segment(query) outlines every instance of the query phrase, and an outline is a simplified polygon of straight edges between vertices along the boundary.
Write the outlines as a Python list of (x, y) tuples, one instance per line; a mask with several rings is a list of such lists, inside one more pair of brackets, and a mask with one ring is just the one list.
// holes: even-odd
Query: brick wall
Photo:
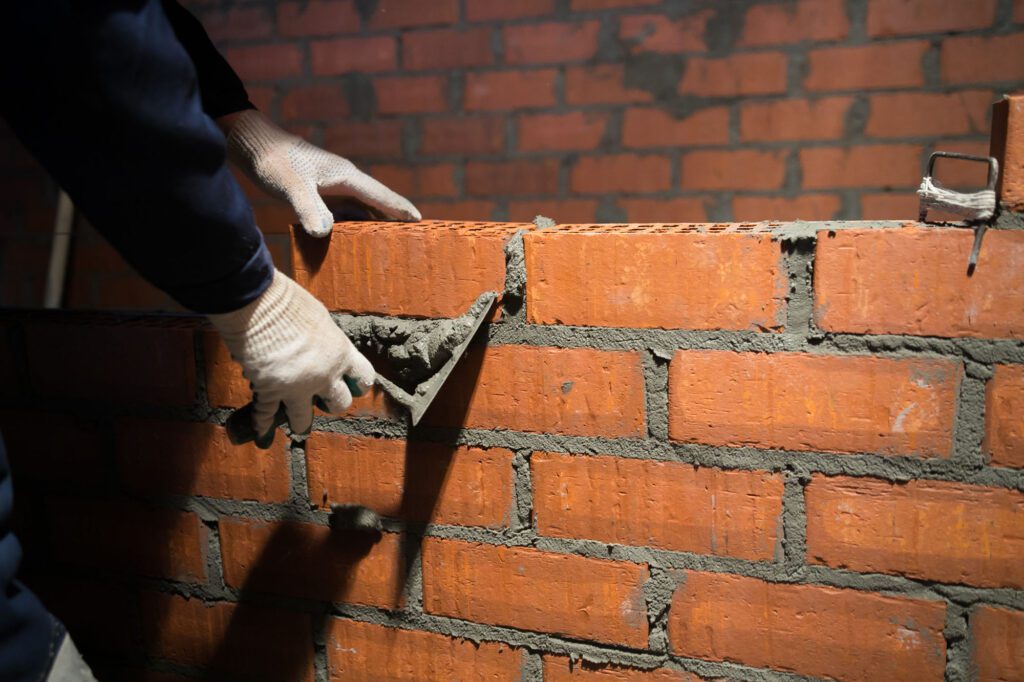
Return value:
[[(990, 229), (974, 276), (965, 276), (970, 231), (891, 222), (557, 225), (426, 222), (412, 225), (339, 223), (325, 252), (302, 238), (293, 245), (298, 280), (340, 314), (442, 318), (460, 313), (484, 289), (503, 291), (502, 305), (416, 431), (379, 394), (360, 398), (345, 419), (318, 417), (309, 437), (279, 437), (270, 451), (228, 445), (222, 424), (230, 409), (248, 401), (247, 386), (216, 337), (195, 318), (8, 313), (0, 318), (0, 420), (16, 470), (18, 526), (26, 544), (28, 580), (67, 623), (103, 679), (424, 680), (673, 680), (826, 678), (844, 680), (1021, 680), (1024, 651), (1024, 270), (1024, 230)], [(326, 509), (335, 501), (367, 504), (388, 518), (376, 544), (328, 529)], [(354, 265), (369, 260), (390, 278), (365, 280)]]
[[(1019, 0), (754, 0), (675, 2), (652, 0), (345, 0), (188, 2), (248, 85), (254, 102), (288, 128), (351, 159), (414, 201), (430, 219), (530, 221), (538, 212), (562, 222), (672, 222), (784, 219), (906, 219), (916, 216), (915, 190), (928, 154), (934, 149), (986, 153), (989, 103), (1024, 84), (1024, 4)], [(31, 305), (41, 300), (42, 276), (52, 218), (52, 187), (5, 136), (5, 214), (0, 240), (0, 304)], [(75, 307), (167, 309), (168, 299), (134, 277), (101, 241), (89, 234), (76, 246), (68, 302)], [(282, 268), (287, 270), (285, 229), (292, 212), (247, 187)], [(982, 184), (984, 171), (954, 164), (940, 168), (940, 177), (961, 187)]]

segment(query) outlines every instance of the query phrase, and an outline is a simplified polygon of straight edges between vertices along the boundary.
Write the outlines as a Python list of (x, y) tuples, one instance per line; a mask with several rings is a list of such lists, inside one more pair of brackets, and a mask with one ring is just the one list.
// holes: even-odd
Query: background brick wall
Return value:
[[(1024, 0), (745, 0), (678, 2), (654, 0), (341, 0), (225, 2), (198, 0), (188, 3), (245, 80), (255, 103), (288, 129), (349, 158), (413, 200), (430, 219), (528, 220), (540, 212), (562, 222), (913, 218), (916, 212), (915, 190), (929, 152), (936, 149), (986, 154), (990, 102), (1024, 83)], [(0, 235), (0, 305), (38, 304), (52, 220), (53, 187), (7, 134), (2, 137), (4, 217)], [(71, 272), (69, 304), (74, 307), (133, 308), (168, 307), (167, 298), (135, 278), (105, 244), (87, 229), (76, 245)], [(288, 269), (285, 229), (292, 212), (246, 187), (281, 268)], [(938, 172), (950, 184), (967, 187), (983, 182), (984, 172), (972, 166), (949, 165)]]

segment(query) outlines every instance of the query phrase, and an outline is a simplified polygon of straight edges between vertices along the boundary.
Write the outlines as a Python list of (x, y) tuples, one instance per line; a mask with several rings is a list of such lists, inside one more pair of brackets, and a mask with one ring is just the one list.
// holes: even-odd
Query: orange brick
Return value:
[(747, 9), (738, 45), (743, 46), (755, 46), (793, 43), (807, 41), (826, 41), (841, 40), (847, 37), (849, 30), (849, 23), (844, 0), (799, 0), (795, 2), (780, 4), (757, 4)]
[(1017, 90), (1024, 77), (1024, 32), (1009, 35), (988, 37), (972, 36), (950, 38), (943, 41), (940, 59), (942, 80), (947, 83), (976, 83), (999, 82), (1007, 83), (1011, 91)]
[(600, 65), (567, 67), (565, 74), (565, 102), (570, 105), (605, 104), (614, 104), (650, 102), (654, 99), (651, 92), (639, 88), (627, 86), (625, 82), (625, 66), (621, 64), (598, 64)]
[(716, 144), (727, 144), (729, 140), (729, 109), (724, 107), (713, 107), (697, 111), (684, 117), (676, 117), (664, 109), (654, 108), (631, 108), (626, 110), (623, 122), (622, 139), (623, 146), (630, 147), (702, 146)]
[(447, 93), (448, 79), (442, 76), (399, 76), (374, 79), (374, 86), (378, 114), (397, 114), (443, 112), (448, 109)]
[(996, 365), (993, 378), (988, 382), (986, 397), (986, 435), (985, 448), (991, 458), (991, 465), (1024, 468), (1024, 420), (1020, 419), (1024, 412), (1024, 366), (1014, 365)]
[[(596, 226), (586, 231), (571, 229), (548, 229), (526, 234), (527, 297), (529, 322), (539, 324), (658, 328), (779, 330), (783, 323), (783, 298), (787, 289), (779, 246), (767, 235), (736, 234), (722, 235), (697, 233), (691, 226), (652, 226), (641, 232), (629, 232)], [(693, 281), (703, 282), (699, 288), (686, 285)], [(675, 292), (671, 297), (661, 295), (666, 289)]]
[(839, 230), (818, 241), (815, 262), (815, 323), (825, 330), (859, 333), (896, 333), (952, 337), (1024, 338), (1024, 273), (1014, 265), (1024, 259), (1024, 232), (991, 230), (986, 234), (973, 277), (966, 274), (967, 261), (974, 239), (969, 230), (913, 228), (883, 230)]
[(192, 404), (195, 394), (195, 364), (192, 329), (122, 324), (90, 324), (69, 320), (65, 322), (34, 322), (25, 327), (29, 382), (38, 393), (46, 397), (88, 401), (92, 403), (113, 402), (130, 405), (163, 405), (184, 407)]
[(468, 221), (484, 221), (492, 219), (496, 208), (495, 202), (479, 200), (466, 200), (464, 201), (420, 201), (417, 205), (425, 219), (463, 220)]
[(1021, 679), (1021, 661), (1024, 661), (1024, 612), (984, 605), (979, 605), (973, 609), (970, 618), (972, 671), (979, 682), (998, 682)]
[(428, 165), (391, 164), (375, 164), (371, 170), (371, 175), (397, 193), (410, 198), (455, 196), (457, 192), (454, 178), (455, 166), (448, 163)]
[(889, 573), (940, 582), (995, 587), (1024, 587), (1024, 511), (1024, 494), (1018, 491), (936, 481), (912, 481), (900, 484), (875, 479), (816, 476), (805, 489), (807, 516), (807, 562), (867, 573)]
[(989, 91), (965, 91), (949, 94), (927, 93), (903, 93), (874, 95), (870, 99), (870, 114), (865, 131), (867, 135), (879, 137), (916, 137), (967, 134), (980, 134), (989, 130), (988, 113), (992, 98)]
[(605, 664), (592, 663), (584, 660), (573, 663), (568, 657), (545, 655), (543, 659), (543, 673), (545, 682), (700, 682), (701, 678), (691, 673), (663, 668), (648, 670), (642, 670)]
[(616, 203), (626, 212), (628, 220), (633, 223), (702, 222), (708, 219), (704, 200), (695, 198), (652, 199), (646, 198), (619, 198)]
[(782, 53), (741, 53), (726, 57), (716, 58), (696, 57), (688, 60), (683, 77), (678, 86), (678, 94), (710, 97), (731, 97), (741, 95), (773, 94), (786, 92), (787, 70), (787, 56)]
[(53, 550), (59, 561), (94, 566), (118, 572), (127, 572), (188, 582), (205, 581), (207, 532), (195, 514), (118, 502), (103, 502), (67, 497), (51, 497), (47, 504)]
[(607, 543), (648, 546), (677, 551), (733, 557), (757, 561), (770, 561), (781, 548), (777, 530), (781, 525), (783, 483), (780, 475), (747, 471), (726, 471), (672, 462), (659, 462), (610, 457), (587, 457), (535, 452), (531, 458), (535, 520), (539, 534), (558, 537), (591, 539)]
[(528, 221), (539, 215), (545, 216), (562, 223), (579, 222), (589, 222), (595, 219), (597, 208), (597, 201), (593, 199), (542, 199), (538, 200), (530, 200), (510, 201), (508, 205), (508, 215), (511, 220)]
[(741, 221), (780, 220), (833, 220), (840, 211), (841, 203), (838, 196), (829, 194), (802, 194), (792, 198), (782, 197), (736, 196), (733, 200), (733, 219)]
[(314, 431), (306, 442), (306, 456), (311, 504), (325, 506), (334, 503), (353, 503), (365, 505), (386, 516), (421, 522), (494, 527), (507, 527), (513, 509), (512, 452), (502, 448), (484, 449), (461, 446), (455, 447), (434, 443), (387, 440)]
[(849, 148), (827, 147), (801, 149), (799, 158), (803, 171), (803, 186), (804, 190), (821, 189), (871, 187), (895, 187), (914, 188), (919, 184), (923, 171), (920, 146), (912, 145), (863, 145)]
[(1024, 0), (1015, 0), (1014, 4), (1013, 15), (1013, 19), (1014, 23), (1024, 23)]
[(579, 193), (590, 194), (594, 193), (601, 194), (613, 192), (652, 192), (670, 189), (671, 181), (670, 161), (667, 157), (654, 155), (618, 154), (592, 157), (582, 157), (573, 166), (571, 174), (571, 191)]
[(469, 21), (485, 21), (520, 18), (545, 15), (554, 13), (554, 0), (521, 0), (511, 3), (506, 0), (468, 0), (466, 4), (466, 16)]
[(268, 522), (237, 518), (222, 518), (219, 523), (225, 581), (227, 585), (246, 591), (264, 592), (325, 601), (351, 603), (397, 609), (404, 601), (402, 594), (406, 582), (404, 552), (398, 534), (384, 533), (375, 545), (373, 539), (339, 538), (329, 527), (297, 522)]
[(277, 29), (281, 36), (296, 37), (333, 35), (359, 32), (359, 17), (354, 0), (303, 0), (303, 1), (277, 3)]
[[(422, 122), (422, 139), (420, 151), (425, 154), (477, 154), (500, 153), (505, 149), (505, 116), (481, 116), (477, 117), (432, 118)], [(441, 216), (448, 220), (455, 216)]]
[(552, 195), (558, 193), (560, 159), (544, 159), (538, 160), (486, 161), (467, 162), (464, 179), (467, 195), (487, 197), (498, 195), (507, 196)]
[(505, 429), (536, 432), (613, 437), (642, 437), (645, 432), (645, 418), (642, 369), (639, 354), (631, 351), (602, 351), (583, 348), (574, 349), (506, 345), (485, 347), (472, 347), (450, 376), (444, 390), (426, 416), (426, 421), (432, 424), (466, 428)]
[(660, 0), (571, 0), (571, 10), (576, 11), (599, 10), (623, 7), (629, 7), (644, 6), (660, 4)]
[(657, 14), (627, 15), (620, 17), (619, 40), (630, 48), (632, 54), (653, 53), (704, 52), (706, 50), (705, 33), (708, 20), (714, 15), (711, 10), (704, 10), (676, 19)]
[(909, 41), (889, 44), (817, 49), (808, 51), (808, 74), (804, 81), (804, 87), (812, 91), (835, 90), (853, 90), (920, 86), (925, 83), (921, 64), (923, 57), (930, 45), (924, 41)]
[(425, 3), (420, 0), (378, 0), (375, 11), (369, 21), (369, 28), (377, 29), (402, 28), (440, 24), (444, 25), (456, 23), (459, 18), (459, 0), (435, 0)]
[(845, 135), (845, 118), (853, 102), (852, 97), (837, 97), (812, 100), (795, 99), (764, 102), (745, 103), (741, 105), (740, 134), (742, 141), (784, 141), (830, 139), (842, 139)]
[(123, 483), (132, 491), (151, 494), (193, 495), (270, 502), (287, 501), (289, 494), (289, 467), (284, 448), (279, 444), (268, 451), (258, 450), (254, 444), (235, 446), (229, 442), (224, 427), (212, 424), (161, 421), (150, 419), (127, 419), (116, 422), (115, 430), (118, 474)]
[(726, 351), (678, 351), (670, 364), (669, 431), (672, 440), (730, 446), (749, 446), (853, 453), (862, 452), (947, 458), (951, 453), (954, 412), (961, 374), (960, 365), (944, 360), (893, 359), (862, 356), (829, 356), (792, 353), (737, 353)]
[[(95, 423), (68, 415), (57, 416), (43, 412), (13, 411), (0, 411), (0, 429), (14, 480), (19, 482), (30, 479), (46, 483), (73, 484), (77, 486), (100, 486), (107, 478), (107, 465), (105, 430)], [(0, 335), (5, 331), (0, 326)]]
[[(482, 292), (504, 290), (504, 245), (518, 230), (531, 228), (531, 224), (501, 223), (479, 225), (471, 232), (463, 226), (439, 221), (425, 221), (420, 223), (404, 224), (365, 222), (336, 224), (327, 250), (327, 242), (315, 240), (296, 230), (294, 244), (295, 279), (331, 309), (350, 312), (429, 317), (453, 317), (463, 314)], [(304, 249), (318, 249), (315, 257), (304, 253)], [(448, 266), (458, 262), (458, 269)], [(375, 264), (368, 270), (366, 263)]]
[(741, 576), (690, 571), (672, 600), (668, 628), (671, 650), (680, 655), (782, 670), (799, 674), (863, 682), (875, 680), (943, 680), (945, 664), (944, 602), (887, 596), (857, 590), (811, 585), (776, 584)]
[(141, 636), (148, 656), (177, 663), (239, 674), (254, 680), (314, 680), (312, 629), (309, 615), (278, 610), (250, 604), (208, 603), (175, 595), (143, 591), (140, 596), (143, 627)]
[(365, 158), (394, 158), (402, 156), (402, 135), (403, 121), (395, 119), (382, 119), (368, 122), (348, 121), (343, 123), (327, 126), (324, 132), (324, 145), (327, 150), (345, 157), (360, 159)]
[(896, 193), (861, 194), (861, 218), (867, 220), (914, 220), (918, 217), (919, 201), (916, 192), (907, 191)]
[(518, 146), (521, 151), (596, 150), (605, 134), (608, 118), (607, 112), (584, 112), (577, 111), (564, 114), (526, 114), (516, 117)]
[(556, 63), (589, 60), (596, 55), (598, 43), (599, 22), (595, 20), (578, 23), (538, 23), (504, 26), (503, 31), (506, 64)]
[(266, 7), (233, 7), (221, 9), (207, 9), (203, 14), (202, 24), (207, 34), (214, 43), (220, 44), (226, 41), (241, 40), (255, 40), (269, 38), (273, 32), (273, 23)]
[(648, 576), (647, 566), (628, 562), (600, 560), (571, 555), (549, 553), (527, 548), (499, 546), (426, 538), (423, 544), (423, 604), (425, 612), (478, 622), (545, 632), (636, 648), (646, 648), (648, 638), (648, 627), (643, 585)]
[(868, 5), (867, 22), (868, 34), (875, 37), (884, 37), (915, 34), (937, 33), (988, 28), (992, 26), (995, 16), (996, 0), (977, 0), (967, 3), (956, 0), (870, 0)]
[(302, 74), (302, 53), (297, 45), (289, 43), (232, 47), (225, 51), (225, 57), (232, 67), (244, 81), (272, 81)]
[(403, 68), (411, 70), (435, 69), (440, 70), (486, 66), (491, 65), (494, 61), (491, 45), (491, 29), (484, 27), (461, 30), (453, 29), (444, 29), (406, 33), (402, 35), (403, 58)]
[(310, 43), (310, 62), (313, 75), (323, 76), (340, 75), (352, 72), (375, 72), (393, 70), (397, 65), (397, 46), (394, 38), (386, 36), (358, 37), (316, 41)]
[(319, 84), (308, 86), (301, 86), (289, 89), (281, 100), (281, 117), (286, 120), (311, 120), (335, 118), (341, 118), (348, 115), (349, 107), (343, 87), (339, 84)]
[(705, 190), (736, 189), (749, 190), (781, 188), (785, 179), (785, 167), (787, 151), (765, 151), (739, 150), (737, 151), (698, 151), (686, 153), (682, 160), (682, 188), (689, 190)]
[(539, 70), (492, 72), (470, 72), (466, 74), (464, 93), (464, 108), (468, 111), (533, 108), (551, 106), (555, 104), (555, 84), (557, 73), (553, 68)]
[(326, 632), (329, 679), (350, 682), (365, 682), (392, 681), (485, 679), (489, 682), (516, 682), (520, 679), (521, 653), (504, 643), (471, 641), (428, 632), (415, 631), (335, 618), (330, 621)]
[(999, 201), (1007, 210), (1024, 212), (1024, 96), (1010, 96), (993, 106), (992, 119), (991, 147), (989, 154), (997, 158), (1000, 171), (996, 190)]

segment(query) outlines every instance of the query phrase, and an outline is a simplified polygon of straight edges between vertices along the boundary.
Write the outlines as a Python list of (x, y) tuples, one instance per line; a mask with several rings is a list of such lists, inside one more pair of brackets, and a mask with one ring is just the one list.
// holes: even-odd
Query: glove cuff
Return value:
[(274, 124), (260, 112), (255, 110), (247, 110), (239, 113), (227, 137), (227, 154), (236, 163), (241, 162), (251, 165), (254, 160), (285, 143), (293, 143), (299, 141), (297, 137), (285, 132)]

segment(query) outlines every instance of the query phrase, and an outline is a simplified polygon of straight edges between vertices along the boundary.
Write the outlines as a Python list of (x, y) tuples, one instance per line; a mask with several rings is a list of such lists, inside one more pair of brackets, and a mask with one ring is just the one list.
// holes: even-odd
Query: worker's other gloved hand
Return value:
[(302, 434), (311, 428), (313, 397), (321, 397), (330, 413), (342, 414), (352, 403), (352, 394), (345, 380), (346, 375), (359, 389), (368, 390), (375, 382), (375, 373), (371, 364), (334, 323), (325, 307), (308, 292), (282, 273), (275, 271), (271, 285), (259, 298), (239, 310), (224, 314), (210, 314), (209, 318), (223, 338), (233, 358), (242, 365), (244, 375), (253, 385), (253, 424), (256, 434), (263, 436), (273, 428), (273, 419), (280, 403), (284, 404), (292, 432)]
[(420, 220), (421, 214), (411, 202), (361, 171), (350, 161), (312, 145), (282, 130), (258, 111), (247, 110), (231, 116), (227, 138), (227, 154), (262, 190), (291, 204), (306, 231), (312, 235), (320, 237), (328, 235), (334, 222), (331, 213), (319, 194), (352, 196), (386, 218), (410, 221)]

